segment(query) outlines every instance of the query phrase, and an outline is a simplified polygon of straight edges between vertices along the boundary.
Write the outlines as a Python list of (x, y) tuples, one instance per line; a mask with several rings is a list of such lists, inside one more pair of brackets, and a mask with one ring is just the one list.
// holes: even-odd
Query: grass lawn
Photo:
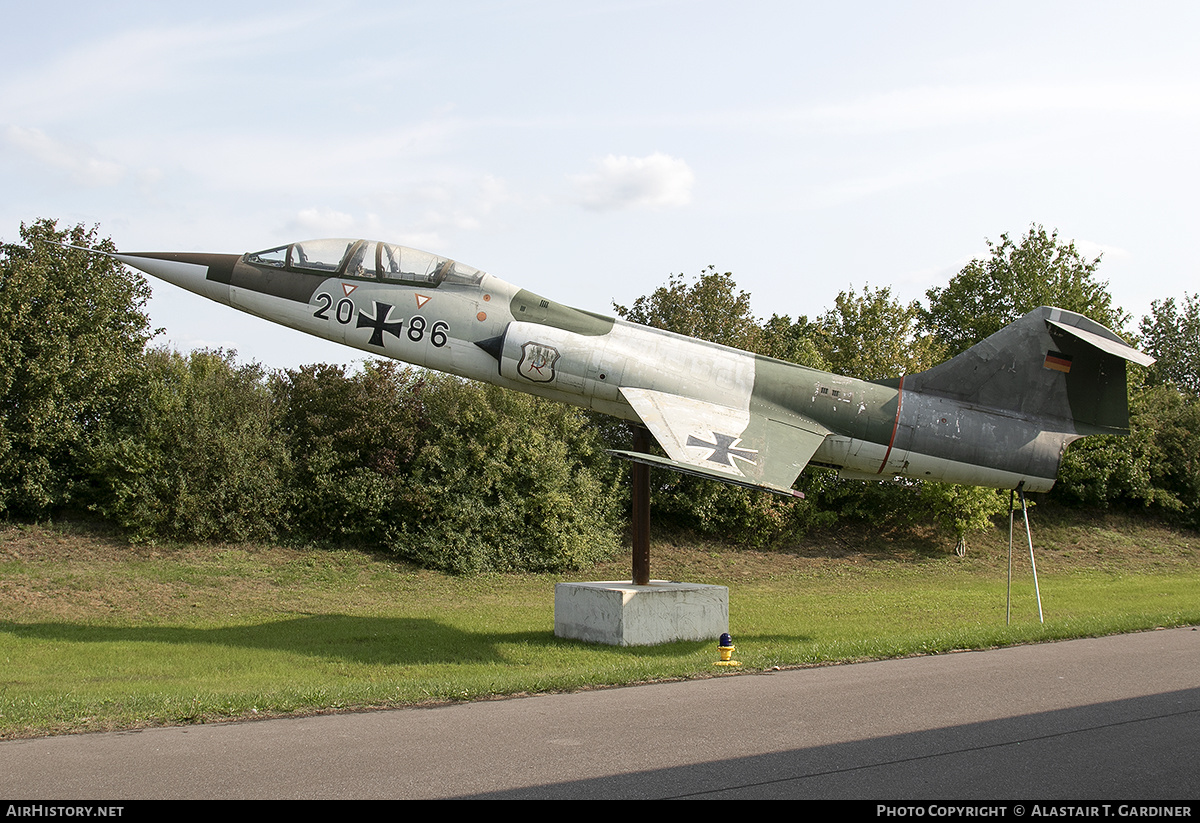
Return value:
[[(65, 527), (0, 525), (0, 738), (415, 704), (731, 673), (715, 666), (716, 642), (616, 649), (553, 637), (553, 586), (561, 580), (629, 579), (627, 557), (566, 575), (494, 575), (457, 579), (365, 552), (252, 546), (130, 546), (122, 541)], [(968, 557), (956, 558), (945, 535), (853, 529), (812, 535), (802, 544), (771, 552), (748, 551), (676, 537), (657, 537), (651, 550), (654, 577), (730, 586), (730, 628), (744, 672), (1142, 630), (1200, 623), (1200, 536), (1132, 516), (1082, 514), (1044, 506), (1032, 512), (1045, 622), (1039, 623), (1027, 548), (1017, 539), (1010, 625), (1006, 625), (1007, 527), (975, 537)]]

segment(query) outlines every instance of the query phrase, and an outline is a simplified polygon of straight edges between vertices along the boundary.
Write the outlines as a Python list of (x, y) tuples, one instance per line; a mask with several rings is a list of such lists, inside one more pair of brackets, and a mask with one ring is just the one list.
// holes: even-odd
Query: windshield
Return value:
[(335, 239), (326, 239), (300, 242), (293, 244), (291, 254), (291, 264), (293, 268), (326, 272), (334, 272), (338, 271), (355, 241)]

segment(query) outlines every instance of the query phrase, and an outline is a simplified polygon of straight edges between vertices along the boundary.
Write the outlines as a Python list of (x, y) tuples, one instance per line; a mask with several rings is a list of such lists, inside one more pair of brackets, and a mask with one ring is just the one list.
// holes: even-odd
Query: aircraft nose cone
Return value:
[(229, 304), (229, 287), (230, 273), (241, 255), (181, 252), (140, 252), (136, 253), (117, 253), (112, 256), (130, 266), (180, 287), (225, 304)]

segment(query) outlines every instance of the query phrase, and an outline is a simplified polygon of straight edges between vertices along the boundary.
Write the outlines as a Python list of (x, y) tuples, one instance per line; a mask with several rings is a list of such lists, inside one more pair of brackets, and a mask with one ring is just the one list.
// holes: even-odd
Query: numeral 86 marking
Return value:
[[(426, 319), (419, 315), (414, 315), (409, 321), (407, 335), (410, 341), (419, 342), (423, 339), (427, 325)], [(439, 320), (432, 324), (430, 339), (432, 345), (439, 348), (445, 346), (447, 342), (448, 323)]]

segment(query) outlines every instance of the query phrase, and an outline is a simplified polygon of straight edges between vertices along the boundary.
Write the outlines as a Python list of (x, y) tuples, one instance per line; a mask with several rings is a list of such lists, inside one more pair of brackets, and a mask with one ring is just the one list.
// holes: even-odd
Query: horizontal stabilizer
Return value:
[(1155, 358), (1127, 345), (1122, 341), (1055, 320), (1048, 319), (1047, 324), (1067, 333), (1105, 353), (1119, 357), (1142, 366), (1150, 366), (1155, 362)]

